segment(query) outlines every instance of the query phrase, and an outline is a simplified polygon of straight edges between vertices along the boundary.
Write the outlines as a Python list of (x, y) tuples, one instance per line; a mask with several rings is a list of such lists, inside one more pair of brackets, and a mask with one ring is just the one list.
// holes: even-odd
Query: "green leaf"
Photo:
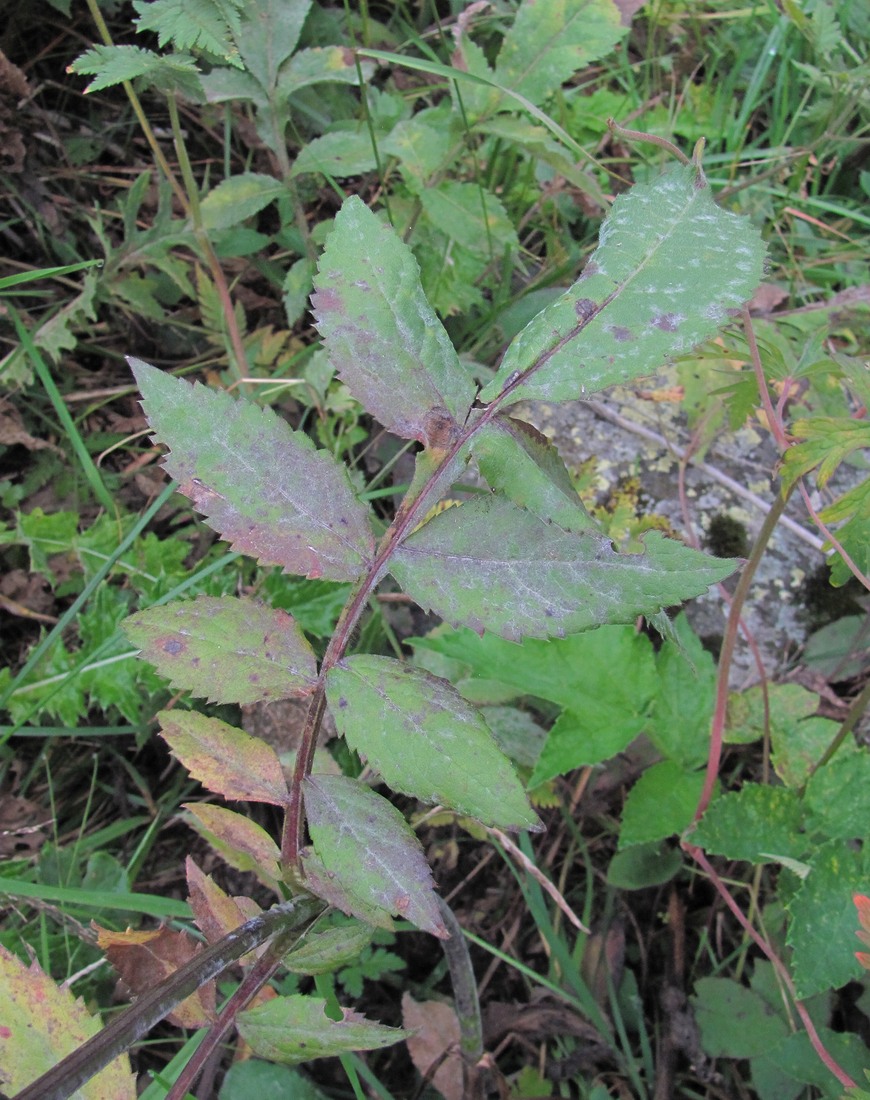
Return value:
[[(813, 854), (810, 872), (788, 903), (789, 918), (788, 941), (793, 950), (793, 973), (798, 996), (804, 998), (831, 988), (838, 988), (861, 976), (862, 968), (854, 956), (856, 915), (852, 894), (866, 891), (870, 875), (870, 849), (856, 850), (849, 842), (834, 840), (822, 846)], [(866, 837), (866, 822), (862, 834)]]
[(337, 727), (353, 748), (364, 755), (392, 788), (430, 803), (438, 803), (501, 828), (532, 828), (539, 824), (511, 765), (496, 744), (479, 711), (465, 702), (451, 685), (407, 664), (385, 657), (358, 655), (349, 657), (328, 671), (326, 696)]
[(357, 921), (311, 934), (303, 944), (284, 957), (283, 965), (293, 973), (312, 975), (332, 972), (353, 962), (372, 941), (372, 927)]
[(496, 376), (478, 396), (485, 403), (502, 395), (501, 407), (524, 400), (560, 401), (579, 398), (618, 383), (624, 383), (655, 370), (668, 358), (688, 351), (715, 332), (749, 297), (761, 278), (765, 249), (757, 232), (747, 220), (718, 208), (698, 168), (680, 165), (653, 183), (635, 186), (616, 201), (601, 230), (600, 243), (581, 276), (568, 292), (537, 316), (511, 343)]
[(513, 224), (501, 202), (491, 193), (474, 183), (446, 180), (434, 187), (425, 188), (421, 194), (422, 207), (433, 226), (449, 239), (459, 242), (464, 248), (489, 258), (500, 258), (507, 250), (512, 256), (519, 250), (519, 242)]
[(664, 839), (683, 832), (691, 822), (704, 784), (704, 774), (699, 772), (687, 773), (674, 761), (664, 761), (651, 767), (644, 773), (631, 790), (624, 805), (622, 826), (619, 838), (619, 849), (636, 844)]
[(368, 568), (375, 549), (366, 508), (357, 500), (346, 470), (330, 454), (318, 450), (304, 433), (292, 430), (271, 410), (231, 398), (229, 394), (179, 380), (133, 358), (130, 362), (144, 396), (143, 407), (157, 437), (172, 449), (164, 464), (211, 526), (239, 552), (257, 557), (264, 564), (278, 564), (289, 572), (337, 580), (354, 580)]
[(748, 1058), (765, 1053), (788, 1035), (789, 1029), (785, 1019), (776, 1013), (761, 996), (730, 979), (710, 977), (696, 981), (694, 994), (691, 998), (704, 1050), (713, 1057)]
[(656, 662), (660, 686), (652, 709), (648, 731), (651, 740), (662, 753), (688, 769), (702, 765), (707, 759), (711, 721), (715, 702), (716, 674), (715, 662), (691, 628), (685, 615), (681, 614), (672, 625), (677, 641), (666, 640), (657, 655)]
[(621, 890), (637, 890), (661, 885), (671, 880), (682, 866), (682, 855), (678, 848), (670, 847), (660, 842), (648, 842), (626, 848), (616, 854), (609, 864), (607, 872), (607, 884)]
[(461, 366), (450, 339), (422, 292), (416, 260), (408, 247), (366, 207), (356, 195), (342, 205), (319, 266), (312, 304), (330, 359), (353, 394), (390, 431), (402, 437), (418, 439), (426, 445), (445, 446), (458, 431), (457, 420), (463, 422), (475, 394), (471, 379)]
[(368, 129), (334, 131), (313, 139), (301, 149), (293, 165), (291, 176), (295, 177), (308, 173), (321, 173), (340, 179), (363, 174), (376, 170), (378, 165), (370, 134)]
[(176, 88), (193, 98), (197, 97), (201, 88), (196, 61), (189, 55), (181, 53), (164, 56), (130, 45), (94, 45), (68, 67), (71, 72), (84, 75), (96, 74), (96, 78), (86, 86), (85, 93), (94, 92), (141, 77), (148, 77), (149, 83), (162, 87), (166, 90)]
[(151, 662), (175, 687), (214, 702), (243, 704), (280, 699), (304, 693), (312, 688), (317, 674), (315, 655), (295, 621), (286, 612), (273, 609), (255, 601), (228, 596), (218, 597), (200, 596), (192, 601), (178, 601), (134, 614), (124, 622), (125, 633), (140, 650), (140, 657)]
[(802, 807), (796, 793), (786, 788), (746, 783), (740, 791), (727, 793), (712, 802), (692, 836), (692, 842), (712, 853), (753, 863), (769, 862), (779, 857), (800, 859), (806, 854), (808, 842), (802, 834)]
[(176, 756), (193, 776), (209, 790), (230, 800), (262, 802), (282, 806), (288, 802), (289, 794), (280, 762), (273, 748), (265, 742), (219, 720), (193, 712), (173, 710), (158, 714), (162, 735)]
[(210, 191), (201, 202), (203, 225), (208, 229), (222, 229), (237, 225), (245, 219), (257, 213), (286, 192), (286, 186), (272, 176), (249, 172), (228, 177)]
[(351, 1010), (342, 1010), (342, 1018), (338, 1022), (325, 1016), (326, 1003), (323, 999), (296, 994), (271, 1000), (239, 1014), (237, 1022), (238, 1030), (256, 1055), (280, 1064), (293, 1064), (358, 1050), (381, 1049), (407, 1037), (408, 1032), (373, 1023)]
[(566, 80), (589, 63), (604, 56), (628, 30), (621, 25), (618, 7), (610, 0), (524, 0), (499, 54), (495, 74), (497, 82), (539, 105)]
[(282, 1097), (291, 1097), (295, 1100), (329, 1100), (328, 1096), (299, 1072), (288, 1067), (252, 1058), (233, 1064), (226, 1073), (217, 1100), (249, 1100), (253, 1097), (258, 1097), (262, 1100), (277, 1100)]
[(474, 435), (470, 448), (482, 475), (493, 489), (504, 493), (514, 503), (532, 513), (545, 522), (555, 523), (565, 530), (580, 533), (601, 530), (596, 522), (587, 512), (571, 480), (570, 475), (555, 447), (531, 425), (521, 421), (499, 416), (494, 418)]
[(276, 87), (282, 66), (292, 55), (298, 43), (302, 28), (311, 7), (311, 0), (245, 0), (243, 21), (238, 43), (240, 53), (246, 69), (263, 89), (269, 91)]
[[(843, 1087), (821, 1060), (805, 1031), (799, 1031), (789, 1035), (775, 1046), (753, 1058), (750, 1068), (751, 1080), (760, 1100), (794, 1100), (798, 1097), (807, 1095), (807, 1086), (814, 1086), (823, 1100), (859, 1100), (867, 1094), (849, 1089), (844, 1096)], [(857, 1034), (836, 1032), (820, 1025), (817, 1029), (819, 1039), (833, 1059), (855, 1080), (861, 1080), (867, 1062), (867, 1048)]]
[(311, 775), (305, 781), (305, 804), (312, 844), (328, 875), (334, 877), (348, 894), (387, 913), (397, 914), (423, 930), (444, 938), (447, 934), (434, 893), (432, 876), (419, 842), (400, 812), (382, 797), (356, 781), (342, 776)]
[(282, 66), (276, 86), (276, 96), (286, 98), (306, 87), (326, 82), (336, 82), (357, 85), (362, 72), (363, 80), (369, 80), (375, 70), (371, 62), (360, 60), (360, 70), (357, 69), (355, 53), (338, 45), (303, 49), (298, 51), (286, 65)]
[(198, 49), (220, 57), (232, 64), (239, 64), (232, 39), (240, 34), (239, 10), (244, 7), (244, 0), (152, 0), (148, 2), (135, 0), (133, 5), (140, 17), (134, 21), (139, 31), (152, 30), (158, 34), (158, 43), (161, 48), (171, 42), (175, 50), (184, 51)]
[(870, 751), (864, 746), (843, 746), (829, 762), (814, 772), (807, 782), (805, 800), (808, 812), (808, 827), (819, 831), (831, 838), (863, 840), (870, 834)]
[(870, 449), (870, 424), (865, 420), (819, 416), (809, 420), (796, 420), (790, 429), (790, 433), (802, 441), (788, 448), (785, 452), (782, 467), (783, 485), (788, 488), (801, 476), (817, 467), (816, 482), (820, 488), (824, 488), (837, 468), (850, 454)]
[(643, 555), (618, 554), (604, 535), (569, 533), (504, 500), (479, 498), (439, 513), (398, 547), (390, 562), (390, 571), (413, 600), (453, 624), (494, 631), (510, 641), (528, 637), (562, 636), (606, 623), (626, 622), (696, 595), (734, 571), (738, 562), (714, 559), (654, 532), (645, 538)]

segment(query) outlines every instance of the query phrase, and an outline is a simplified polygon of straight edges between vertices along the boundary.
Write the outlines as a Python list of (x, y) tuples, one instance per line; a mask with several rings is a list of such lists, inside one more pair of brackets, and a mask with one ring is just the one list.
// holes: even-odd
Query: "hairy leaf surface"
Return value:
[(495, 417), (473, 436), (471, 447), (481, 473), (493, 489), (503, 492), (516, 504), (532, 513), (545, 522), (553, 522), (565, 530), (580, 533), (589, 531), (600, 532), (598, 524), (587, 512), (571, 481), (569, 473), (555, 447), (530, 424), (506, 417)]
[(308, 691), (316, 680), (316, 661), (313, 651), (291, 615), (251, 600), (228, 596), (218, 597), (200, 596), (192, 601), (179, 601), (133, 614), (124, 621), (123, 629), (145, 660), (150, 661), (175, 687), (214, 702), (245, 704), (286, 698)]
[(272, 1062), (293, 1064), (358, 1050), (380, 1049), (407, 1037), (406, 1031), (374, 1023), (352, 1010), (342, 1009), (342, 1019), (337, 1021), (325, 1016), (326, 1003), (324, 999), (298, 994), (272, 999), (240, 1014), (237, 1023), (239, 1031), (255, 1054)]
[(480, 712), (465, 701), (448, 682), (390, 658), (356, 654), (329, 670), (326, 695), (338, 728), (353, 748), (362, 753), (392, 788), (430, 803), (439, 803), (502, 828), (533, 827), (539, 824), (508, 759), (498, 748)]
[(357, 781), (341, 776), (311, 775), (305, 781), (305, 804), (313, 847), (328, 873), (335, 876), (347, 892), (360, 898), (363, 902), (404, 918), (420, 928), (441, 937), (447, 935), (434, 892), (432, 876), (419, 842), (400, 812), (385, 799)]
[(651, 184), (638, 185), (618, 198), (601, 230), (599, 244), (575, 285), (527, 325), (509, 346), (496, 376), (479, 395), (481, 401), (492, 401), (504, 391), (503, 406), (523, 400), (561, 401), (578, 398), (655, 371), (669, 357), (687, 352), (714, 332), (750, 297), (761, 278), (766, 247), (749, 221), (719, 208), (697, 167), (677, 166)]
[(262, 802), (275, 805), (284, 805), (288, 800), (288, 792), (280, 762), (273, 748), (264, 741), (217, 719), (197, 713), (174, 710), (161, 712), (158, 716), (162, 735), (176, 756), (194, 777), (210, 790), (230, 800)]
[(417, 262), (409, 248), (355, 196), (342, 205), (320, 264), (312, 305), (332, 363), (357, 399), (392, 433), (436, 446), (455, 429), (455, 421), (464, 419), (475, 394), (471, 378), (463, 369), (447, 333), (423, 294)]
[(390, 560), (390, 571), (413, 600), (455, 625), (466, 625), (477, 631), (490, 630), (509, 640), (531, 637), (562, 636), (606, 623), (630, 622), (637, 614), (649, 614), (699, 594), (734, 571), (737, 561), (716, 559), (652, 532), (645, 538), (643, 555), (623, 554), (614, 551), (608, 538), (591, 533), (578, 535), (549, 524), (507, 501), (479, 498), (437, 515), (407, 539)]
[(365, 571), (375, 549), (366, 509), (356, 498), (347, 473), (327, 452), (318, 450), (304, 433), (293, 430), (270, 409), (234, 399), (224, 391), (213, 391), (200, 384), (191, 385), (136, 359), (129, 359), (144, 398), (143, 407), (156, 436), (171, 448), (164, 465), (208, 522), (236, 551), (254, 556), (264, 564), (282, 565), (285, 571), (336, 580), (353, 580)]

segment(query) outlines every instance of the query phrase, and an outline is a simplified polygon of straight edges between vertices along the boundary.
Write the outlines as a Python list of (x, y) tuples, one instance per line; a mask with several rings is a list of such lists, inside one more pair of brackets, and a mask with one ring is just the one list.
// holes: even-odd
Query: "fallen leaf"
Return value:
[(416, 1033), (405, 1040), (413, 1063), (422, 1076), (436, 1088), (446, 1100), (463, 1100), (463, 1069), (460, 1051), (460, 1025), (452, 1005), (438, 1001), (417, 1002), (407, 991), (402, 998), (403, 1027)]

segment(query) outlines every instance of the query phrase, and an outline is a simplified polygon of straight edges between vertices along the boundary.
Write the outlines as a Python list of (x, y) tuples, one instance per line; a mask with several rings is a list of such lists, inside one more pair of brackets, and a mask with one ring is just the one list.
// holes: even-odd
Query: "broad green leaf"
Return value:
[(408, 1037), (406, 1031), (373, 1023), (354, 1011), (343, 1009), (341, 1020), (337, 1021), (325, 1016), (326, 1002), (319, 998), (296, 994), (270, 1000), (240, 1014), (237, 1020), (238, 1031), (256, 1055), (280, 1064), (296, 1064), (316, 1058), (332, 1056), (358, 1050), (380, 1049)]
[(197, 64), (192, 56), (182, 53), (161, 56), (151, 51), (130, 45), (98, 45), (86, 51), (69, 68), (70, 72), (87, 75), (94, 74), (95, 78), (86, 87), (85, 92), (90, 93), (142, 77), (147, 77), (150, 83), (161, 86), (165, 92), (175, 88), (193, 98), (198, 98), (201, 87)]
[[(566, 709), (556, 720), (551, 728), (530, 780), (531, 787), (580, 767), (598, 764), (610, 759), (625, 749), (645, 728), (644, 714), (635, 712), (619, 713), (612, 700), (602, 701), (595, 700), (581, 711)], [(609, 685), (606, 690), (602, 682), (598, 686), (603, 695), (609, 694)]]
[(221, 229), (235, 226), (245, 219), (257, 213), (287, 191), (286, 186), (272, 176), (249, 172), (232, 176), (224, 180), (209, 192), (201, 202), (201, 211), (204, 226), (208, 229)]
[(640, 614), (652, 614), (700, 593), (735, 570), (737, 562), (712, 558), (653, 532), (646, 537), (642, 555), (616, 553), (607, 537), (590, 533), (578, 535), (542, 522), (536, 516), (502, 499), (479, 498), (438, 514), (403, 542), (390, 560), (390, 571), (413, 600), (451, 623), (494, 632), (509, 640), (531, 637), (563, 636), (606, 623), (629, 622)]
[(283, 958), (283, 965), (293, 973), (312, 975), (332, 972), (353, 962), (371, 942), (373, 933), (371, 927), (358, 921), (312, 933), (301, 946), (297, 947)]
[(421, 929), (443, 938), (447, 935), (434, 892), (432, 876), (419, 842), (399, 811), (378, 794), (356, 781), (342, 776), (310, 775), (305, 782), (305, 804), (313, 847), (329, 875), (334, 876), (348, 893), (360, 898), (365, 904), (402, 917)]
[(650, 738), (662, 753), (688, 769), (702, 765), (707, 760), (710, 729), (715, 700), (716, 674), (715, 662), (691, 628), (685, 615), (681, 614), (672, 625), (677, 641), (665, 640), (656, 658), (660, 686), (652, 709), (648, 731)]
[(621, 25), (618, 7), (610, 0), (523, 0), (497, 59), (495, 80), (538, 106), (565, 81), (581, 68), (604, 56), (628, 30)]
[(712, 1057), (749, 1058), (766, 1052), (789, 1034), (789, 1028), (784, 1017), (774, 1012), (773, 1008), (758, 994), (734, 981), (726, 978), (707, 977), (697, 980), (691, 1001), (700, 1031), (703, 1049)]
[(239, 871), (253, 871), (259, 880), (270, 889), (276, 889), (280, 874), (280, 851), (270, 836), (258, 825), (243, 815), (219, 806), (204, 803), (183, 805), (192, 817), (187, 822), (205, 837), (223, 859)]
[(386, 910), (365, 900), (348, 889), (333, 872), (328, 870), (320, 859), (309, 848), (302, 851), (306, 888), (310, 893), (326, 902), (330, 907), (355, 918), (362, 923), (389, 931), (394, 931), (394, 923)]
[(245, 0), (241, 30), (238, 42), (239, 51), (246, 69), (264, 90), (274, 89), (278, 81), (281, 68), (292, 55), (297, 46), (303, 25), (311, 7), (311, 0)]
[(851, 453), (865, 451), (870, 447), (870, 422), (840, 417), (817, 417), (812, 420), (796, 420), (789, 430), (800, 441), (785, 451), (782, 467), (783, 488), (791, 486), (799, 477), (818, 467), (816, 481), (820, 489), (824, 487), (839, 466)]
[(635, 844), (665, 839), (681, 832), (691, 823), (704, 784), (704, 776), (702, 772), (687, 773), (677, 764), (671, 761), (664, 761), (647, 769), (631, 790), (625, 802), (619, 840), (620, 850)]
[(493, 194), (473, 183), (449, 180), (422, 190), (421, 199), (424, 212), (434, 227), (449, 239), (454, 240), (471, 252), (498, 259), (507, 251), (512, 255), (518, 251), (519, 243), (513, 224), (501, 202)]
[[(2, 1054), (0, 1082), (9, 1095), (17, 1094), (100, 1031), (102, 1023), (68, 987), (58, 985), (33, 961), (29, 967), (0, 944), (0, 987), (3, 991), (3, 1005), (0, 1011), (0, 1047)], [(137, 1091), (128, 1056), (123, 1054), (74, 1093), (77, 1100), (135, 1100)]]
[(808, 840), (802, 835), (802, 810), (800, 801), (794, 792), (786, 788), (747, 783), (739, 791), (727, 793), (713, 801), (691, 837), (692, 842), (712, 853), (753, 863), (766, 863), (781, 857), (800, 859), (807, 853)]
[(380, 144), (381, 153), (397, 158), (403, 177), (415, 191), (424, 188), (429, 180), (448, 159), (451, 140), (450, 117), (439, 116), (433, 117), (431, 111), (425, 111), (409, 119), (401, 119)]
[(539, 757), (547, 736), (546, 732), (527, 711), (511, 706), (490, 706), (481, 708), (481, 712), (497, 744), (508, 757), (521, 767), (533, 768)]
[(176, 756), (193, 776), (209, 790), (229, 800), (263, 802), (275, 805), (285, 805), (289, 796), (280, 762), (273, 748), (264, 741), (217, 719), (194, 712), (171, 710), (158, 713), (162, 735)]
[(293, 165), (291, 176), (294, 177), (308, 173), (321, 173), (340, 179), (363, 174), (376, 170), (378, 163), (368, 129), (334, 131), (314, 139), (301, 149)]
[(570, 475), (555, 447), (530, 424), (506, 417), (495, 417), (473, 436), (471, 448), (482, 475), (493, 489), (503, 493), (516, 504), (532, 513), (545, 522), (553, 522), (565, 530), (580, 533), (600, 530), (598, 524), (587, 512), (571, 480)]
[(749, 298), (761, 278), (765, 249), (758, 233), (747, 220), (717, 207), (699, 169), (693, 166), (677, 166), (653, 183), (635, 186), (616, 201), (601, 230), (599, 244), (580, 278), (565, 294), (531, 321), (509, 346), (497, 374), (478, 396), (485, 402), (501, 397), (501, 407), (523, 400), (560, 401), (579, 398), (618, 383), (624, 383), (655, 370), (668, 358), (688, 351), (713, 333)]
[[(818, 1095), (823, 1100), (870, 1100), (870, 1094), (860, 1090), (848, 1089), (844, 1094), (842, 1084), (833, 1076), (814, 1048), (806, 1031), (801, 1030), (790, 1034), (779, 1043), (753, 1058), (750, 1064), (751, 1083), (760, 1100), (797, 1100), (808, 1095), (807, 1086), (815, 1086), (812, 1095)], [(854, 1080), (862, 1080), (867, 1071), (867, 1045), (853, 1032), (836, 1032), (826, 1027), (817, 1026), (818, 1036), (825, 1049)]]
[(291, 615), (255, 601), (228, 596), (219, 597), (201, 596), (191, 601), (177, 601), (137, 613), (125, 620), (123, 629), (145, 660), (150, 661), (175, 687), (214, 702), (244, 704), (285, 698), (305, 693), (313, 686), (317, 674), (315, 654)]
[(417, 263), (409, 248), (365, 206), (356, 195), (343, 203), (320, 263), (312, 305), (331, 360), (355, 397), (390, 431), (402, 437), (418, 439), (425, 444), (442, 447), (451, 442), (475, 397), (470, 375), (465, 372), (443, 326), (422, 293)]
[(649, 842), (625, 848), (616, 854), (610, 862), (607, 872), (607, 884), (621, 890), (638, 890), (660, 885), (667, 882), (674, 877), (682, 865), (682, 855), (679, 849), (660, 842)]
[(813, 853), (811, 870), (787, 905), (789, 913), (788, 942), (793, 950), (793, 974), (798, 996), (804, 998), (831, 988), (838, 988), (862, 976), (862, 969), (854, 954), (858, 942), (855, 936), (856, 918), (852, 895), (866, 891), (870, 876), (870, 849), (857, 850), (848, 841), (832, 840)]
[(198, 49), (222, 58), (231, 64), (239, 64), (232, 38), (239, 35), (239, 9), (244, 7), (244, 0), (152, 0), (148, 2), (135, 0), (133, 5), (139, 16), (135, 21), (138, 31), (151, 30), (158, 34), (158, 45), (162, 48), (171, 42), (176, 50), (183, 51)]
[[(276, 87), (276, 97), (284, 99), (306, 87), (326, 82), (358, 84), (360, 72), (357, 68), (355, 54), (351, 51), (338, 45), (303, 49), (299, 51), (281, 68)], [(364, 80), (369, 79), (375, 70), (371, 62), (360, 60), (360, 68)]]
[(814, 772), (807, 782), (805, 800), (808, 812), (808, 828), (816, 829), (831, 838), (854, 839), (863, 842), (870, 834), (870, 751), (864, 746), (852, 746), (849, 752), (844, 745), (829, 762)]
[(361, 752), (392, 788), (430, 803), (438, 803), (501, 828), (530, 828), (539, 824), (508, 759), (499, 749), (479, 711), (465, 702), (449, 683), (391, 658), (356, 654), (330, 669), (327, 678), (327, 699), (337, 727), (356, 751)]
[(317, 1087), (313, 1082), (298, 1071), (285, 1066), (253, 1058), (232, 1063), (223, 1080), (217, 1100), (249, 1100), (253, 1097), (258, 1097), (262, 1100), (278, 1100), (284, 1096), (293, 1100), (329, 1100), (328, 1095)]
[[(749, 744), (765, 735), (767, 724), (765, 697), (759, 685), (743, 692), (731, 694), (728, 704), (728, 727), (725, 738), (728, 743)], [(769, 717), (771, 725), (782, 728), (784, 736), (788, 737), (788, 732), (817, 710), (819, 703), (818, 695), (797, 684), (773, 684), (768, 686)]]
[(239, 552), (255, 556), (264, 564), (279, 564), (288, 572), (337, 580), (354, 580), (367, 569), (375, 549), (366, 509), (356, 498), (346, 470), (329, 453), (318, 450), (304, 432), (294, 431), (271, 409), (232, 399), (228, 393), (185, 382), (135, 359), (129, 359), (144, 397), (143, 407), (157, 437), (171, 448), (164, 465), (209, 524)]

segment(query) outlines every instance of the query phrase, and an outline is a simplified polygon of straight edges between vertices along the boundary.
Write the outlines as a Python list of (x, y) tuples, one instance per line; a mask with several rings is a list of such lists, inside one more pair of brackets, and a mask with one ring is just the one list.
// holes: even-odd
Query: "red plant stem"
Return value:
[(707, 875), (726, 905), (746, 932), (773, 965), (793, 999), (794, 1005), (805, 1027), (812, 1046), (825, 1066), (845, 1088), (853, 1088), (857, 1085), (835, 1060), (825, 1047), (803, 1003), (797, 996), (793, 982), (786, 966), (764, 938), (759, 934), (746, 917), (724, 883), (717, 874), (701, 849), (684, 841), (683, 848), (701, 867)]
[(870, 579), (860, 569), (834, 535), (821, 519), (818, 513), (813, 506), (805, 485), (803, 478), (797, 483), (808, 512), (816, 525), (820, 529), (832, 546), (840, 555), (855, 578), (866, 588), (870, 591)]
[(779, 495), (773, 502), (733, 595), (725, 630), (719, 661), (715, 707), (711, 725), (710, 747), (704, 784), (694, 816), (693, 822), (700, 820), (709, 804), (719, 772), (726, 721), (730, 673), (742, 613), (754, 575), (762, 558), (774, 529), (787, 504), (788, 496)]

